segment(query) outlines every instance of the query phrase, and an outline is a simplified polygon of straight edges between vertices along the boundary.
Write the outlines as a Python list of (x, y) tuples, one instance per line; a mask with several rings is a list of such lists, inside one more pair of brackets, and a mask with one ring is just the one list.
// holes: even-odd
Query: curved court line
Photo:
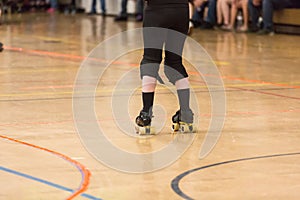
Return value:
[[(45, 184), (49, 186), (55, 187), (55, 188), (69, 192), (73, 192), (75, 191), (71, 189), (61, 185), (45, 180), (20, 172), (0, 166), (0, 170), (13, 174), (19, 176), (29, 179)], [(83, 193), (79, 196), (85, 197), (89, 199), (96, 200), (101, 200), (101, 199), (85, 193)]]
[(261, 156), (246, 158), (244, 158), (232, 160), (216, 163), (189, 170), (179, 175), (173, 179), (171, 183), (171, 187), (176, 194), (177, 194), (181, 197), (188, 200), (193, 200), (193, 199), (182, 191), (179, 186), (179, 183), (184, 177), (193, 173), (204, 169), (218, 166), (223, 165), (239, 162), (247, 161), (252, 160), (256, 160), (261, 159), (278, 157), (291, 156), (300, 155), (300, 152), (295, 152), (297, 153), (276, 154), (272, 155)]
[(91, 174), (89, 170), (84, 166), (80, 163), (60, 153), (50, 150), (46, 148), (42, 147), (32, 144), (25, 142), (12, 138), (6, 136), (0, 135), (0, 138), (6, 139), (17, 143), (32, 147), (37, 149), (42, 150), (55, 155), (62, 158), (73, 165), (80, 171), (82, 178), (82, 180), (78, 189), (72, 192), (72, 194), (66, 199), (70, 200), (74, 198), (84, 192), (88, 187)]

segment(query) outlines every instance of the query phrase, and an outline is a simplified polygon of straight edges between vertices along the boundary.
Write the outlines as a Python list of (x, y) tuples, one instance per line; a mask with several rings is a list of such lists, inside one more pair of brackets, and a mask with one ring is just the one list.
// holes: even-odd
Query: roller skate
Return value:
[(193, 125), (193, 113), (191, 110), (182, 112), (183, 111), (178, 110), (172, 117), (172, 130), (175, 134), (175, 132), (186, 133), (194, 133), (196, 130), (194, 126)]
[(155, 134), (155, 130), (154, 127), (151, 127), (151, 121), (152, 115), (153, 114), (142, 111), (141, 111), (139, 115), (140, 116), (137, 116), (135, 121), (136, 123), (135, 129), (137, 134), (142, 135), (151, 135)]

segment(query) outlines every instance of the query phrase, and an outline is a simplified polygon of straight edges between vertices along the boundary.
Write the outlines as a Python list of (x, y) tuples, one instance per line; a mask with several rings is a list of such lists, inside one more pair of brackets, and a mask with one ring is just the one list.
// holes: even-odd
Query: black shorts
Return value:
[[(157, 5), (149, 1), (145, 8), (144, 18), (144, 22), (143, 26), (144, 28), (143, 34), (144, 42), (144, 52), (143, 59), (141, 63), (141, 77), (146, 75), (154, 77), (158, 77), (159, 64), (161, 63), (162, 59), (162, 52), (164, 46), (165, 48), (165, 60), (164, 64), (172, 69), (171, 70), (165, 67), (165, 71), (166, 75), (172, 83), (180, 79), (188, 76), (186, 71), (182, 63), (182, 53), (185, 40), (188, 32), (189, 24), (189, 14), (188, 3), (174, 4)], [(149, 31), (148, 27), (162, 28), (155, 31)], [(173, 70), (179, 73), (169, 73)]]

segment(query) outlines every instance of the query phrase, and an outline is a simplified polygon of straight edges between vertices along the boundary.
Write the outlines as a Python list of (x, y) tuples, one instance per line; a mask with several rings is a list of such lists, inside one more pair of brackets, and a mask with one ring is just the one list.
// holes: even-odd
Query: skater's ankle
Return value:
[(194, 114), (191, 109), (186, 109), (188, 110), (180, 110), (181, 121), (180, 119), (180, 121), (185, 123), (192, 124), (193, 122), (193, 118)]

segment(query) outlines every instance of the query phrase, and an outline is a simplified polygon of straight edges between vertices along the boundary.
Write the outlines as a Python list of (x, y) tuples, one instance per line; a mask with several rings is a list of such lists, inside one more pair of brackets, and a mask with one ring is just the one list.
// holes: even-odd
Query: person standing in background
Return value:
[[(128, 0), (122, 0), (121, 3), (121, 11), (119, 15), (115, 18), (115, 21), (127, 21), (128, 17), (127, 8)], [(136, 0), (136, 21), (142, 21), (143, 19), (144, 2), (146, 0)]]
[(115, 18), (115, 21), (127, 21), (128, 17), (127, 12), (127, 6), (128, 0), (122, 0), (121, 3), (121, 11), (119, 15)]
[[(91, 11), (87, 14), (92, 15), (93, 15), (97, 14), (97, 10), (96, 8), (97, 4), (97, 0), (92, 0)], [(100, 0), (101, 8), (102, 14), (101, 12), (102, 16), (106, 16), (106, 4), (105, 0)]]
[(57, 7), (57, 0), (50, 0), (50, 8), (46, 11), (49, 13), (54, 13), (56, 11)]

